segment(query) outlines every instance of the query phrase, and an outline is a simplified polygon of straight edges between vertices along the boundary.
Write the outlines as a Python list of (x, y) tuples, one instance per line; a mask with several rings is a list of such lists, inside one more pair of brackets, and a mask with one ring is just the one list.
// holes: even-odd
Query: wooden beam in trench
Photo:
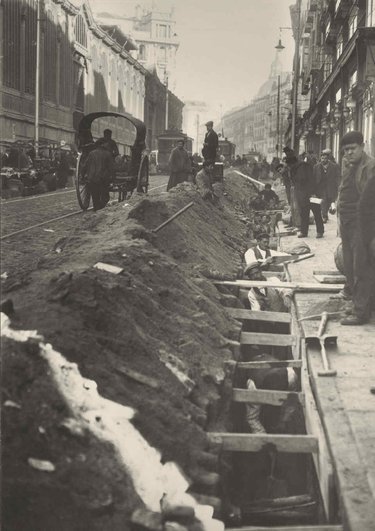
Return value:
[(240, 344), (257, 345), (282, 346), (294, 346), (297, 342), (297, 337), (287, 334), (260, 333), (256, 332), (241, 332), (240, 339)]
[(237, 319), (260, 321), (280, 322), (287, 323), (291, 323), (291, 314), (283, 312), (261, 311), (256, 311), (240, 308), (226, 308), (229, 314), (233, 317)]
[(299, 392), (282, 391), (262, 389), (253, 390), (237, 388), (233, 388), (232, 393), (232, 398), (233, 402), (251, 403), (258, 404), (265, 404), (275, 406), (280, 406), (291, 397), (297, 400), (303, 405), (304, 403), (304, 394)]
[(316, 438), (309, 435), (261, 434), (233, 433), (226, 433), (208, 432), (208, 437), (211, 444), (216, 444), (221, 446), (222, 451), (245, 452), (256, 452), (261, 450), (265, 445), (270, 444), (274, 445), (279, 452), (288, 453), (307, 453), (309, 454), (318, 452), (318, 442)]
[(252, 287), (266, 288), (292, 289), (296, 291), (313, 292), (337, 292), (342, 290), (345, 285), (341, 284), (330, 285), (320, 284), (318, 282), (312, 283), (276, 282), (270, 280), (266, 281), (250, 280), (238, 280), (234, 281), (213, 281), (215, 285), (220, 285), (251, 289)]
[(278, 360), (260, 361), (238, 362), (231, 360), (225, 362), (226, 365), (235, 365), (235, 368), (241, 370), (255, 369), (274, 368), (283, 368), (287, 367), (302, 368), (302, 360)]
[(342, 525), (308, 525), (304, 526), (279, 526), (275, 527), (253, 526), (245, 526), (238, 528), (226, 528), (226, 531), (344, 531)]

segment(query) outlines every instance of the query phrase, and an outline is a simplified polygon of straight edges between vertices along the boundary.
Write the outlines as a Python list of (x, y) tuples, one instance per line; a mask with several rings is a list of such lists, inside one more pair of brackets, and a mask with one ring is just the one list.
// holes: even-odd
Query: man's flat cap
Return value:
[(208, 126), (213, 126), (213, 121), (208, 121), (208, 123), (207, 121), (205, 125)]
[(359, 131), (350, 131), (343, 136), (341, 142), (341, 147), (351, 144), (355, 144), (362, 145), (364, 141), (363, 134)]
[(256, 269), (260, 269), (261, 267), (261, 263), (257, 261), (255, 261), (246, 265), (244, 269), (244, 274), (248, 274), (251, 271)]
[(270, 235), (268, 233), (264, 232), (259, 234), (256, 236), (256, 238), (258, 241), (264, 238), (270, 239)]

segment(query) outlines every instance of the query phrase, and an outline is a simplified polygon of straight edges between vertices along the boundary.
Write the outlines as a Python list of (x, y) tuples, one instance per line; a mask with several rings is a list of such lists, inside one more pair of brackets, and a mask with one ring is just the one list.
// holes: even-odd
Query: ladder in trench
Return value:
[[(280, 406), (287, 400), (293, 399), (299, 401), (303, 407), (307, 434), (273, 434), (225, 433), (209, 432), (209, 438), (211, 443), (226, 452), (258, 452), (267, 444), (272, 444), (279, 452), (311, 454), (313, 460), (320, 491), (321, 498), (327, 522), (332, 522), (335, 514), (335, 508), (336, 498), (332, 463), (325, 435), (310, 384), (306, 360), (306, 352), (305, 343), (301, 337), (295, 308), (293, 304), (291, 314), (278, 312), (256, 311), (240, 308), (225, 308), (230, 316), (242, 322), (246, 320), (261, 322), (285, 323), (290, 325), (290, 334), (285, 334), (250, 332), (240, 332), (239, 341), (229, 341), (230, 345), (234, 347), (235, 359), (226, 362), (227, 369), (233, 374), (235, 370), (258, 369), (273, 367), (291, 367), (301, 369), (301, 384), (302, 392), (294, 392), (260, 389), (255, 390), (232, 388), (232, 402), (239, 402)], [(292, 353), (292, 359), (281, 361), (250, 361), (246, 362), (238, 361), (240, 347), (247, 344), (252, 345), (283, 346), (291, 347)], [(232, 527), (229, 531), (266, 531), (343, 531), (343, 527), (339, 525), (331, 525), (273, 527), (243, 526), (237, 529)]]

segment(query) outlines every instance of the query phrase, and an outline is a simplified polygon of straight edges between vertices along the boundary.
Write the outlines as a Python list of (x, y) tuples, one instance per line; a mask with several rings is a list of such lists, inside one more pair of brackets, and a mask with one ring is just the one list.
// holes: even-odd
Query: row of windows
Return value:
[[(3, 5), (4, 34), (3, 47), (4, 53), (3, 74), (4, 86), (30, 94), (35, 94), (36, 50), (37, 4), (36, 0), (4, 0)], [(68, 37), (68, 20), (67, 15), (58, 24), (54, 13), (50, 10), (43, 14), (42, 23), (42, 37), (41, 41), (44, 51), (41, 56), (41, 69), (44, 74), (43, 78), (42, 91), (44, 98), (53, 102), (57, 102), (57, 97), (59, 92), (59, 103), (69, 106), (71, 97), (71, 52)]]

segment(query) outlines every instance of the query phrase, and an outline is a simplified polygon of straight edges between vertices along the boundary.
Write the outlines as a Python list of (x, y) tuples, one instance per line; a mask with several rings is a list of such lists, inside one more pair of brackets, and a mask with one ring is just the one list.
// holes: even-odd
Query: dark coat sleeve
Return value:
[(370, 243), (375, 237), (375, 173), (368, 181), (362, 194), (359, 206), (359, 214), (360, 226), (362, 237), (366, 245), (370, 244)]

